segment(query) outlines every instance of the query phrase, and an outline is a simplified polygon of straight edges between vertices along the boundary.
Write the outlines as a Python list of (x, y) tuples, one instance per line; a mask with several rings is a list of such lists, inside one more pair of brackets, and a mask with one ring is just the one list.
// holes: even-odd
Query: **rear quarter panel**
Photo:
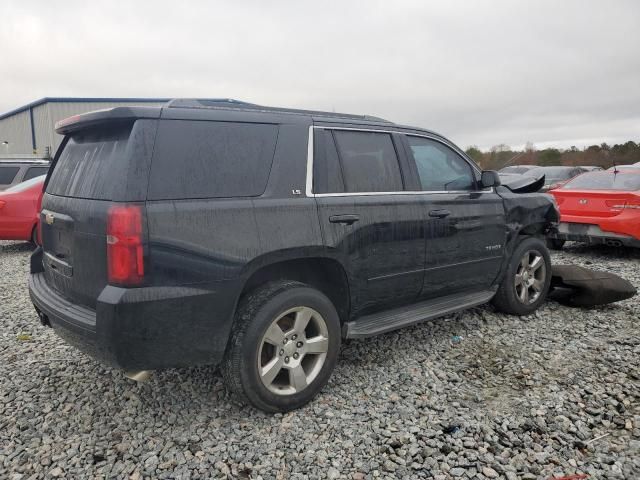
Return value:
[[(196, 285), (211, 292), (211, 303), (224, 302), (224, 308), (211, 308), (219, 317), (216, 322), (222, 336), (226, 334), (244, 282), (260, 267), (280, 260), (305, 256), (310, 251), (323, 245), (315, 201), (303, 195), (305, 182), (308, 125), (280, 125), (271, 173), (264, 194), (258, 197), (146, 201), (148, 229), (150, 282), (158, 286), (177, 286)], [(235, 285), (234, 292), (223, 299), (214, 294), (223, 289), (228, 293), (227, 285)]]

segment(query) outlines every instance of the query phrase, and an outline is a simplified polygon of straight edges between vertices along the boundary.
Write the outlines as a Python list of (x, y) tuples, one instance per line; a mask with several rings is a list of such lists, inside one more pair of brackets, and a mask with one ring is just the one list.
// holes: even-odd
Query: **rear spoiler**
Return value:
[(137, 119), (145, 118), (156, 119), (160, 117), (162, 107), (131, 106), (133, 107), (117, 107), (94, 111), (82, 114), (72, 116), (57, 122), (55, 126), (55, 131), (59, 134), (64, 135), (102, 123), (134, 121)]

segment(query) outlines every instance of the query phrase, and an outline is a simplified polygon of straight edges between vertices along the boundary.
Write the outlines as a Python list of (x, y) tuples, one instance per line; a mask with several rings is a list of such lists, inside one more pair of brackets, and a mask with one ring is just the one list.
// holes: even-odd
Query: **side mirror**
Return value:
[(486, 188), (495, 187), (501, 185), (501, 181), (498, 172), (491, 170), (482, 171), (481, 176), (481, 180), (480, 180), (482, 188)]

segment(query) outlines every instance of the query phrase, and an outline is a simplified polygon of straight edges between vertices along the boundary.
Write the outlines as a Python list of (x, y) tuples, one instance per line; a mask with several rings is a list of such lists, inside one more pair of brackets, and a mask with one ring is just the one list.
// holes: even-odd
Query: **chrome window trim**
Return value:
[[(440, 143), (455, 151), (452, 146), (433, 136), (425, 134), (409, 133), (397, 130), (373, 129), (361, 128), (323, 126), (317, 126), (309, 125), (306, 180), (305, 193), (307, 197), (321, 198), (326, 197), (374, 196), (375, 195), (406, 195), (429, 194), (467, 194), (484, 192), (485, 193), (494, 193), (494, 188), (478, 190), (448, 191), (408, 191), (376, 192), (351, 192), (329, 193), (312, 193), (313, 178), (314, 144), (314, 129), (335, 130), (342, 130), (366, 132), (394, 134), (394, 133), (409, 136), (414, 136), (426, 138)], [(462, 156), (460, 157), (477, 173), (481, 173), (481, 171)]]

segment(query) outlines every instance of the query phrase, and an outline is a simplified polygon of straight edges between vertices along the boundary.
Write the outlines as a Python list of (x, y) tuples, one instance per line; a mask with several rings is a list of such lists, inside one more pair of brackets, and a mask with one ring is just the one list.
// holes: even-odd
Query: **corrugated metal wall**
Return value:
[[(32, 153), (32, 144), (29, 111), (27, 110), (11, 116), (0, 121), (0, 155), (11, 154), (28, 154)], [(6, 144), (3, 142), (9, 142)]]
[[(48, 146), (52, 157), (62, 141), (62, 136), (55, 133), (54, 128), (56, 122), (70, 116), (95, 110), (130, 105), (158, 106), (164, 103), (146, 102), (49, 102), (33, 107), (33, 115), (35, 135), (36, 155), (44, 155)], [(33, 153), (29, 111), (27, 110), (0, 120), (0, 154), (29, 154)], [(5, 141), (9, 142), (8, 147), (1, 144)]]

